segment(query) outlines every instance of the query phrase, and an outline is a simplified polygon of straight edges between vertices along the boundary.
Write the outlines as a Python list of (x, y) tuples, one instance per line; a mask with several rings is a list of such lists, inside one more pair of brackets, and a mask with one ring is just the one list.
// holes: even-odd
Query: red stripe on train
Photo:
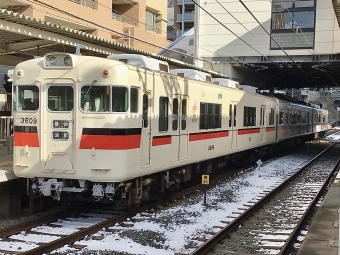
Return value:
[(20, 132), (14, 132), (13, 137), (14, 135), (14, 146), (25, 146), (27, 145), (29, 147), (39, 147), (39, 142), (38, 133)]
[(266, 132), (270, 132), (275, 131), (275, 127), (266, 127)]
[(238, 131), (238, 135), (250, 134), (259, 133), (260, 133), (260, 128), (253, 128), (249, 129), (239, 129)]
[(82, 134), (79, 148), (82, 149), (92, 149), (92, 148), (104, 150), (122, 150), (140, 148), (141, 136), (140, 134), (130, 135), (90, 135)]
[(218, 132), (212, 132), (204, 133), (194, 134), (190, 134), (189, 139), (189, 141), (194, 141), (210, 139), (217, 138), (225, 137), (229, 136), (229, 131), (220, 131)]
[(152, 142), (152, 146), (157, 146), (171, 144), (172, 140), (171, 142), (171, 136), (161, 136), (159, 137), (153, 137)]

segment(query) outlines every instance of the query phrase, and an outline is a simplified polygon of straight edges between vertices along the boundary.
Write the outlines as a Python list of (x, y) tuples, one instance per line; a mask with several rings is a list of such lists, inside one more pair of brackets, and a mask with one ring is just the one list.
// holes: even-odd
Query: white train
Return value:
[(238, 83), (225, 79), (212, 79), (210, 75), (193, 70), (169, 70), (168, 63), (143, 56), (126, 54), (110, 56), (106, 59), (89, 56), (74, 55), (65, 53), (50, 53), (42, 57), (20, 63), (15, 68), (13, 78), (14, 154), (13, 161), (14, 170), (17, 177), (31, 178), (30, 187), (44, 195), (60, 200), (61, 194), (80, 194), (100, 200), (122, 199), (129, 204), (137, 204), (192, 179), (199, 174), (209, 174), (215, 166), (222, 166), (228, 163), (251, 159), (255, 161), (269, 153), (274, 148), (288, 148), (313, 138), (315, 133), (326, 131), (329, 113), (325, 110), (283, 101), (240, 89)]

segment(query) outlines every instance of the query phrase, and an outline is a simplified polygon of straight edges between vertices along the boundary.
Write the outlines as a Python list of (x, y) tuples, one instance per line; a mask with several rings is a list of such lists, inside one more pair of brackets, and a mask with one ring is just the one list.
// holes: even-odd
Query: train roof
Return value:
[(173, 69), (168, 72), (170, 73), (181, 77), (188, 78), (189, 78), (202, 81), (207, 81), (211, 82), (212, 80), (212, 78), (210, 74), (196, 70), (192, 69)]
[(169, 72), (169, 66), (167, 62), (145, 56), (136, 54), (115, 54), (117, 55), (113, 55), (107, 56), (107, 59), (117, 60), (131, 65), (137, 66), (148, 69), (154, 70), (156, 71)]
[(213, 78), (212, 81), (214, 84), (218, 84), (219, 85), (231, 88), (237, 88), (239, 89), (240, 87), (239, 82), (228, 79), (222, 78)]

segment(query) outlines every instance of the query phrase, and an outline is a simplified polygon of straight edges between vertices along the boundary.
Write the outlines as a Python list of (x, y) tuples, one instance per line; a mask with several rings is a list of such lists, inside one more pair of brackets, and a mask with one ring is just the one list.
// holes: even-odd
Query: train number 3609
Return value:
[(21, 123), (32, 124), (36, 124), (37, 123), (37, 119), (35, 118), (21, 118)]

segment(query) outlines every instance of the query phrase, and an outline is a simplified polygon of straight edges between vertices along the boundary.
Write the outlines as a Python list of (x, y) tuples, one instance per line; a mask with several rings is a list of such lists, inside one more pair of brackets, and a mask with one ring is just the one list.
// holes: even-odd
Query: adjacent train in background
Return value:
[(169, 63), (144, 56), (129, 54), (112, 55), (106, 58), (58, 53), (50, 53), (42, 57), (20, 63), (15, 68), (13, 76), (14, 151), (13, 165), (16, 176), (30, 179), (30, 189), (58, 200), (65, 194), (74, 195), (97, 200), (122, 200), (128, 204), (136, 204), (154, 197), (193, 179), (199, 175), (211, 173), (215, 167), (225, 166), (230, 162), (259, 159), (269, 154), (276, 148), (287, 149), (312, 139), (316, 133), (321, 133), (328, 129), (328, 110), (285, 101), (240, 89), (236, 81), (218, 78), (212, 79), (210, 75), (196, 70), (182, 69), (169, 70)]

